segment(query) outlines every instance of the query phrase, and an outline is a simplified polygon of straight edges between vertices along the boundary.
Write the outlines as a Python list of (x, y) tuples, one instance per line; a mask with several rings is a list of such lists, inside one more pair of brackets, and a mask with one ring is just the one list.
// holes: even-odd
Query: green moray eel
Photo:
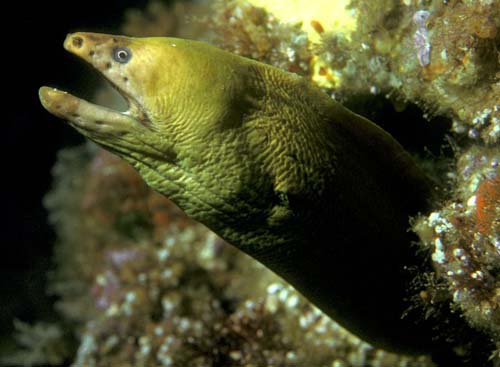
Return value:
[(421, 353), (431, 351), (432, 332), (430, 327), (404, 314), (408, 307), (409, 288), (412, 278), (410, 268), (423, 265), (411, 246), (412, 236), (408, 231), (408, 217), (426, 209), (433, 187), (405, 150), (387, 133), (366, 119), (346, 109), (303, 78), (268, 65), (238, 56), (201, 42), (172, 38), (134, 38), (92, 33), (74, 33), (67, 36), (64, 47), (93, 66), (109, 81), (128, 102), (129, 109), (124, 113), (90, 103), (65, 92), (47, 87), (40, 88), (39, 95), (44, 107), (90, 139), (131, 163), (151, 187), (171, 199), (191, 217), (203, 223), (230, 243), (259, 261), (286, 280), (319, 308), (353, 333), (377, 347), (405, 353)]

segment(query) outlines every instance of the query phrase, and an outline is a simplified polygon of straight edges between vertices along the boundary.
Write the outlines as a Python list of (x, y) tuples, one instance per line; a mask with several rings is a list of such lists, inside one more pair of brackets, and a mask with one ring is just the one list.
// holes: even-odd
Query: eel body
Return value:
[(90, 64), (107, 78), (129, 103), (129, 110), (121, 112), (87, 102), (63, 91), (42, 86), (39, 93), (43, 106), (53, 114), (66, 120), (82, 134), (131, 163), (151, 187), (170, 198), (190, 216), (203, 223), (230, 243), (253, 257), (282, 277), (322, 310), (353, 333), (377, 347), (404, 353), (422, 353), (432, 350), (431, 328), (403, 315), (408, 306), (409, 288), (412, 276), (409, 269), (422, 263), (411, 246), (412, 236), (408, 231), (408, 217), (425, 210), (432, 188), (429, 181), (399, 144), (387, 133), (366, 119), (346, 109), (301, 77), (255, 61), (234, 55), (202, 42), (171, 38), (134, 38), (92, 33), (74, 33), (67, 36), (64, 47)]

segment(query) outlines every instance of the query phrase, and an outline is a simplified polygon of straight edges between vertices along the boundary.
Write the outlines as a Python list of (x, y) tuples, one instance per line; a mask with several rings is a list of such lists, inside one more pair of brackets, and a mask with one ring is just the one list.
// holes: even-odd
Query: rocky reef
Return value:
[[(289, 1), (289, 12), (279, 12), (270, 1), (238, 1), (180, 2), (169, 5), (153, 0), (147, 8), (127, 11), (122, 31), (133, 36), (164, 35), (195, 38), (211, 42), (225, 49), (299, 74), (321, 86), (331, 97), (348, 103), (359, 96), (382, 98), (399, 112), (417, 107), (424, 124), (432, 124), (436, 117), (446, 121), (450, 154), (418, 157), (441, 186), (431, 212), (412, 219), (410, 224), (421, 240), (414, 250), (429, 257), (434, 271), (416, 272), (412, 312), (420, 312), (423, 318), (434, 320), (439, 337), (449, 341), (463, 366), (500, 366), (500, 2), (489, 0), (375, 0), (353, 0), (333, 15), (328, 1), (314, 1), (316, 13), (307, 11), (307, 2)], [(29, 348), (5, 361), (11, 364), (57, 364), (70, 359), (74, 366), (303, 366), (360, 367), (435, 366), (429, 357), (402, 356), (375, 349), (339, 327), (274, 274), (225, 243), (201, 225), (190, 220), (167, 199), (151, 191), (131, 167), (110, 154), (90, 145), (62, 152), (54, 169), (54, 189), (45, 199), (59, 238), (51, 290), (61, 298), (56, 307), (64, 322), (31, 328), (20, 324), (20, 340)], [(98, 99), (115, 103), (113, 94), (105, 87), (98, 87)], [(51, 338), (25, 338), (41, 329), (52, 329)]]

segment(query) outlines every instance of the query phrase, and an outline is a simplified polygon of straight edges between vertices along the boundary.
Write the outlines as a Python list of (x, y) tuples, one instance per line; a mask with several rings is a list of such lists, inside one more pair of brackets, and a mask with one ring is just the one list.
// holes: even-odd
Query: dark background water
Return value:
[(2, 10), (2, 29), (0, 55), (2, 61), (1, 96), (1, 196), (0, 285), (0, 346), (9, 340), (13, 317), (27, 322), (57, 317), (52, 311), (53, 298), (46, 295), (46, 274), (52, 266), (51, 256), (55, 235), (47, 220), (47, 213), (41, 201), (51, 186), (51, 169), (55, 162), (56, 152), (63, 147), (79, 144), (84, 140), (71, 128), (44, 110), (38, 101), (38, 88), (44, 84), (74, 91), (80, 96), (89, 96), (99, 76), (61, 48), (66, 33), (80, 30), (115, 33), (123, 19), (124, 9), (132, 7), (143, 8), (148, 1), (87, 0), (82, 2), (76, 1), (56, 2), (46, 1), (26, 2), (22, 1), (12, 2)]

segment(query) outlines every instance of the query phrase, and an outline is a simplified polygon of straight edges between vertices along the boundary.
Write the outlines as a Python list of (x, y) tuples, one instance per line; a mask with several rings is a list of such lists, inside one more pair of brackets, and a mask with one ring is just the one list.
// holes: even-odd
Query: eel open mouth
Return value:
[(63, 91), (44, 86), (39, 89), (39, 97), (42, 104), (49, 112), (67, 121), (74, 127), (87, 133), (108, 134), (127, 132), (139, 125), (147, 127), (151, 125), (147, 115), (141, 105), (131, 94), (123, 80), (126, 79), (113, 67), (109, 43), (114, 44), (120, 41), (124, 37), (82, 32), (67, 35), (64, 43), (64, 48), (93, 66), (94, 69), (98, 70), (127, 103), (128, 109), (122, 112), (107, 107), (94, 104)]

